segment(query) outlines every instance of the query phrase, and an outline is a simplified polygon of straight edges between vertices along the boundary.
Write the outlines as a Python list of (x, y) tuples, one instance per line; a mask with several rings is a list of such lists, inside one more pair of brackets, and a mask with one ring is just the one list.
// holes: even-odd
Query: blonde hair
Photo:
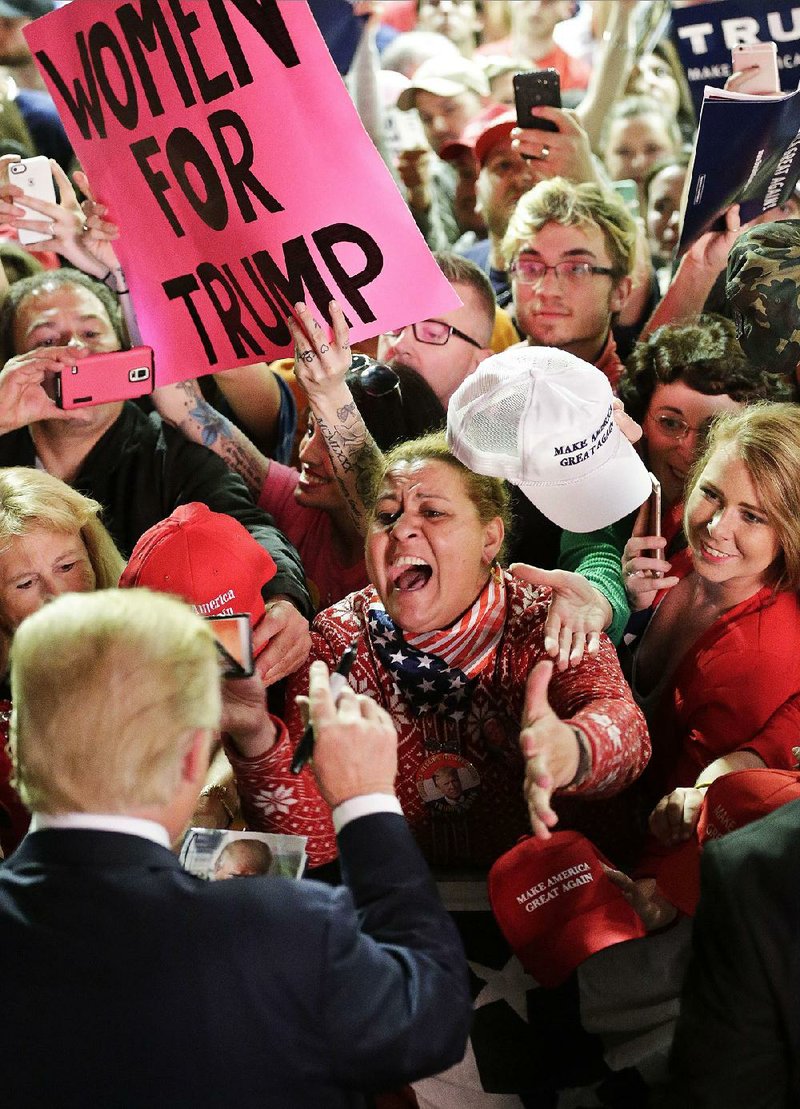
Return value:
[(143, 589), (64, 594), (28, 617), (15, 633), (10, 655), (12, 700), (11, 747), (17, 788), (24, 802), (34, 811), (128, 812), (133, 808), (168, 804), (180, 784), (182, 761), (190, 734), (197, 729), (217, 730), (220, 721), (221, 703), (219, 668), (213, 636), (207, 623), (180, 600)]
[(621, 200), (614, 194), (593, 183), (576, 184), (564, 178), (555, 177), (540, 182), (521, 197), (510, 220), (502, 245), (502, 254), (508, 270), (526, 243), (547, 223), (583, 227), (597, 226), (602, 233), (618, 278), (632, 274), (635, 261), (636, 223)]
[(101, 507), (98, 502), (81, 494), (60, 480), (44, 472), (27, 467), (0, 468), (0, 553), (7, 551), (14, 540), (38, 528), (71, 535), (80, 535), (86, 547), (98, 588), (109, 588), (117, 584), (126, 562), (100, 519)]
[[(702, 456), (695, 462), (687, 482), (686, 505), (712, 455), (723, 447), (732, 446), (736, 455), (746, 466), (770, 525), (776, 532), (781, 551), (771, 580), (777, 590), (800, 590), (800, 428), (800, 407), (796, 404), (763, 402), (748, 406), (739, 411), (721, 414), (714, 420)], [(688, 529), (686, 510), (684, 516), (684, 530)]]

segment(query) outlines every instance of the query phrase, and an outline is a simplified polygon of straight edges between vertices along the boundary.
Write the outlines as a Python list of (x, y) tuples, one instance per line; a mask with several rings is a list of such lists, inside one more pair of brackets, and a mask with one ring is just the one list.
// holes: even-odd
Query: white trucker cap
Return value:
[(485, 359), (454, 393), (448, 406), (447, 439), (454, 456), (477, 473), (503, 478), (516, 485), (547, 518), (568, 531), (587, 532), (608, 526), (637, 509), (651, 493), (651, 481), (643, 462), (615, 423), (612, 407), (613, 395), (609, 381), (601, 371), (568, 352), (549, 347), (519, 346)]

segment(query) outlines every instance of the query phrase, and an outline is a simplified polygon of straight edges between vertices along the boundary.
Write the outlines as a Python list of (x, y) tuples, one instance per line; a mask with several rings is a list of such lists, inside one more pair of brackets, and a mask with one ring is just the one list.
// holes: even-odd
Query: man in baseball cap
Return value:
[(413, 216), (432, 250), (447, 249), (462, 233), (453, 207), (457, 180), (455, 170), (439, 157), (443, 145), (457, 141), (467, 125), (481, 110), (489, 96), (489, 85), (482, 68), (476, 63), (456, 54), (431, 58), (418, 68), (410, 85), (399, 95), (398, 106), (402, 111), (417, 110), (430, 148), (404, 151), (400, 154), (397, 169), (406, 190), (406, 197)]

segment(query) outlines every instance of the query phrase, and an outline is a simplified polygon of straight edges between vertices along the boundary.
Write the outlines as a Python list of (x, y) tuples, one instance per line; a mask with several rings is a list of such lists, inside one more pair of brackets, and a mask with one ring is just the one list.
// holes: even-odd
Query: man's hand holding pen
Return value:
[[(339, 694), (348, 687), (347, 679), (357, 654), (358, 642), (356, 638), (344, 651), (335, 671), (329, 676), (329, 684), (334, 704), (336, 704)], [(315, 736), (313, 720), (310, 716), (307, 725), (295, 751), (291, 762), (290, 769), (293, 774), (298, 774), (311, 759), (314, 750)]]
[(315, 738), (313, 767), (320, 793), (332, 809), (353, 798), (377, 793), (393, 795), (397, 768), (397, 741), (396, 730), (388, 713), (369, 697), (357, 695), (348, 685), (334, 698), (327, 668), (324, 662), (316, 661), (310, 667), (309, 698), (309, 715)]

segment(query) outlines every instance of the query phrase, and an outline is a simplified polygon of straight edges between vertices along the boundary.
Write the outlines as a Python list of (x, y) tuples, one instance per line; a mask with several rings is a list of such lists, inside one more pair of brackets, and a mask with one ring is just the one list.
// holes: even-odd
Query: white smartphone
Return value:
[(737, 91), (752, 94), (775, 94), (780, 92), (780, 83), (777, 62), (777, 46), (775, 42), (757, 43), (737, 46), (732, 49), (732, 68), (734, 73), (753, 67), (757, 67), (757, 72), (755, 72), (738, 86)]
[[(8, 168), (9, 182), (21, 188), (26, 195), (45, 201), (56, 203), (56, 195), (48, 157), (37, 156), (10, 163)], [(18, 229), (19, 242), (23, 245), (30, 245), (47, 240), (50, 236), (26, 229)], [(33, 220), (42, 220), (44, 216), (20, 202), (21, 207), (25, 209), (26, 217)]]

